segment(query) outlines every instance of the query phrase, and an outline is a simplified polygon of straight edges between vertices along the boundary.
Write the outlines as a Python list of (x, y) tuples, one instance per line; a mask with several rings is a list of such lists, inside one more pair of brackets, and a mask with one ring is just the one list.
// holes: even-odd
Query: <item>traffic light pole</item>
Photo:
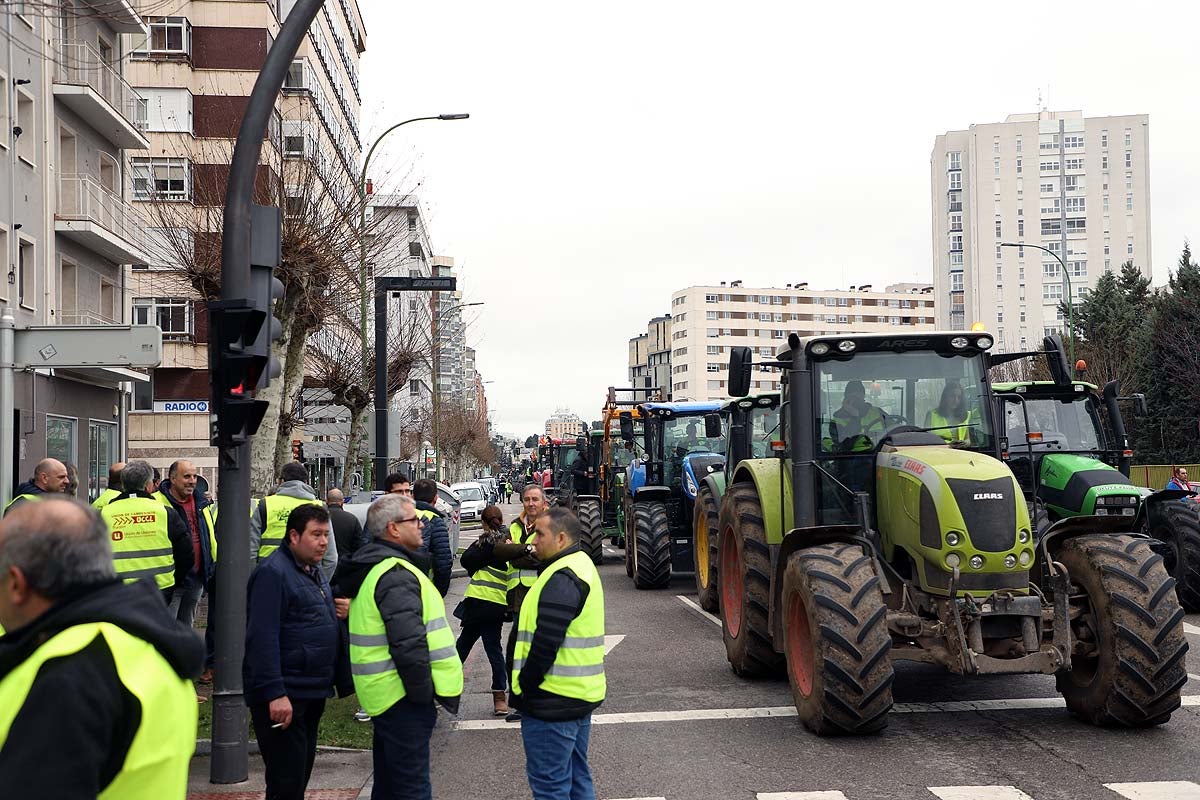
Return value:
[[(216, 579), (220, 596), (216, 626), (216, 663), (213, 698), (213, 732), (210, 782), (226, 784), (245, 781), (248, 776), (248, 731), (242, 681), (245, 627), (246, 587), (249, 574), (250, 444), (223, 439), (219, 444), (218, 488), (222, 512), (217, 517), (218, 559)], [(268, 123), (290, 65), (324, 0), (297, 0), (270, 50), (255, 83), (241, 123), (231, 161), (225, 200), (222, 239), (221, 300), (226, 303), (251, 300), (250, 240), (253, 193), (261, 149)], [(214, 397), (212, 408), (221, 409), (220, 398)]]

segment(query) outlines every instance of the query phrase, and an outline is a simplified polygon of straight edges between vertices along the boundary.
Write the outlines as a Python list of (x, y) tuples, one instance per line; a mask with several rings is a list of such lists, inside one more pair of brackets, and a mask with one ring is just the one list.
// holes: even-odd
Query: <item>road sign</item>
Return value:
[(426, 277), (418, 276), (416, 277), (382, 277), (376, 278), (376, 291), (452, 291), (456, 289), (456, 277)]
[(157, 325), (134, 325), (130, 326), (99, 325), (95, 326), (41, 326), (15, 329), (14, 367), (21, 368), (154, 367), (161, 363), (162, 333)]

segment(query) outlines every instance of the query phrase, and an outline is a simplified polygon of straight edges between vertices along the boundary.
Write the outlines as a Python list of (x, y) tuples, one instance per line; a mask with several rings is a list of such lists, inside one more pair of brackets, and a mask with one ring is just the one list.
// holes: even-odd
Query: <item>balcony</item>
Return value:
[(137, 124), (139, 105), (142, 98), (100, 54), (92, 45), (81, 43), (63, 43), (55, 41), (55, 71), (53, 91), (56, 98), (81, 117), (109, 141), (119, 148), (141, 150), (148, 149), (149, 143)]
[(143, 228), (144, 224), (133, 207), (114, 193), (106, 189), (93, 177), (86, 175), (65, 175), (60, 178), (58, 208), (55, 217), (55, 231), (118, 264), (137, 263), (149, 263)]
[(98, 17), (117, 33), (146, 34), (147, 30), (145, 23), (139, 14), (128, 0), (84, 0), (84, 4), (90, 6)]

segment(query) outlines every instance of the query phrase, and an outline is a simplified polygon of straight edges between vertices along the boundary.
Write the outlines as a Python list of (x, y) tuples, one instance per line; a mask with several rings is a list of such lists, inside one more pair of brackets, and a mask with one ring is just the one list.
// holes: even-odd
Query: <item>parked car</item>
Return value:
[(485, 476), (476, 480), (484, 487), (485, 492), (485, 496), (489, 504), (498, 502), (498, 490), (496, 478), (491, 476)]
[[(451, 549), (457, 558), (459, 545), (461, 524), (460, 520), (461, 512), (461, 502), (450, 486), (439, 482), (437, 486), (438, 490), (438, 497), (435, 503), (437, 510), (445, 516), (447, 521)], [(370, 503), (366, 502), (352, 503), (347, 502), (344, 506), (345, 510), (355, 515), (365, 529), (367, 512)], [(382, 495), (382, 491), (376, 490), (371, 493), (372, 501)]]
[(480, 483), (472, 481), (453, 484), (450, 488), (459, 498), (461, 502), (461, 521), (479, 521), (481, 513), (488, 503), (485, 489)]

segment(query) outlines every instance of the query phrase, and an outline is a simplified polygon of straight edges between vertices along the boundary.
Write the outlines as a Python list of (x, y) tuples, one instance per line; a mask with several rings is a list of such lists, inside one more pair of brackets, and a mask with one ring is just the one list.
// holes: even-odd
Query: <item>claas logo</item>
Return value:
[(123, 531), (119, 530), (114, 530), (111, 534), (112, 541), (121, 541), (123, 538)]

